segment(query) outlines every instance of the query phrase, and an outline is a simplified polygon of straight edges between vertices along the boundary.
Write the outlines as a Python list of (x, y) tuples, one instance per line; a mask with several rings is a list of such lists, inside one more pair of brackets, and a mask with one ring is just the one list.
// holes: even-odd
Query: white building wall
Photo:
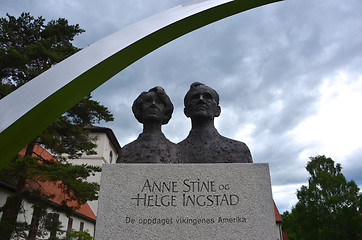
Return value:
[(20, 213), (17, 218), (17, 221), (22, 222), (32, 223), (31, 222), (33, 213), (33, 209), (31, 204), (25, 201), (22, 202), (22, 207), (24, 211), (25, 212)]
[[(101, 133), (98, 132), (89, 134), (93, 137), (95, 136), (97, 137), (97, 141), (96, 142), (97, 146), (94, 150), (98, 153), (94, 155), (88, 155), (84, 154), (78, 159), (69, 159), (68, 161), (71, 163), (82, 164), (86, 163), (90, 165), (93, 165), (100, 166), (104, 163), (115, 163), (118, 156), (117, 153), (116, 149), (111, 142), (107, 136), (107, 134), (102, 132)], [(112, 159), (110, 156), (110, 152), (112, 152)]]
[[(115, 148), (105, 132), (90, 132), (91, 137), (96, 137), (96, 142), (97, 146), (94, 150), (98, 153), (94, 155), (85, 155), (85, 154), (78, 159), (73, 159), (67, 161), (71, 163), (79, 165), (84, 164), (102, 167), (102, 163), (103, 164), (115, 163), (118, 156), (116, 148)], [(87, 230), (93, 237), (94, 235), (95, 225), (92, 221), (88, 221), (79, 217), (75, 216), (70, 216), (73, 218), (73, 222), (72, 229), (79, 231), (81, 222), (85, 223), (84, 224), (84, 230)], [(32, 205), (24, 201), (23, 206), (25, 210), (26, 210), (24, 214), (18, 214), (18, 221), (25, 221), (30, 224), (32, 216), (33, 210)], [(0, 187), (0, 206), (4, 205), (8, 196), (12, 193), (11, 191)], [(63, 226), (63, 230), (67, 230), (68, 224), (68, 217), (64, 214), (59, 212), (59, 220)], [(96, 182), (100, 184), (101, 172), (89, 177), (86, 181), (92, 182)], [(96, 216), (97, 213), (98, 201), (92, 201), (88, 203)], [(51, 212), (54, 212), (53, 208), (48, 210)], [(110, 157), (110, 152), (112, 152), (112, 157)], [(0, 217), (2, 216), (2, 212), (0, 212)]]
[[(70, 228), (76, 231), (80, 231), (81, 230), (80, 225), (81, 227), (81, 222), (83, 222), (83, 231), (87, 231), (92, 237), (94, 237), (95, 225), (94, 223), (78, 217), (73, 215), (74, 216), (70, 216), (73, 220), (72, 227)], [(62, 224), (63, 226), (63, 230), (65, 230), (65, 232), (68, 228), (69, 217), (64, 214), (62, 213), (60, 213), (59, 220)], [(61, 236), (63, 237), (66, 235), (65, 233)]]
[[(4, 189), (0, 187), (0, 206), (3, 206), (6, 202), (7, 196), (9, 196), (10, 192), (9, 190)], [(0, 218), (1, 218), (3, 213), (1, 211), (0, 214)]]
[[(77, 159), (68, 160), (70, 163), (79, 165), (84, 164), (102, 167), (102, 163), (103, 164), (115, 163), (118, 156), (116, 149), (113, 145), (105, 132), (94, 132), (90, 133), (90, 137), (96, 137), (96, 142), (97, 146), (95, 150), (98, 153), (95, 155), (84, 155)], [(101, 171), (92, 176), (88, 177), (87, 181), (92, 182), (100, 183), (101, 175)], [(89, 206), (97, 216), (98, 201), (97, 200), (93, 201), (88, 201)], [(110, 153), (112, 151), (112, 158), (111, 160)]]
[(276, 224), (276, 228), (278, 239), (279, 240), (283, 240), (282, 229), (281, 224), (279, 223)]
[[(81, 222), (83, 222), (84, 226), (83, 230), (88, 231), (91, 236), (94, 237), (95, 226), (94, 222), (79, 217), (75, 215), (72, 215), (71, 218), (73, 218), (73, 225), (72, 229), (79, 231)], [(25, 201), (24, 200), (22, 206), (25, 211), (24, 212), (19, 214), (17, 220), (19, 222), (26, 222), (30, 225), (32, 219), (33, 209), (31, 204)], [(59, 215), (59, 221), (61, 222), (62, 226), (62, 230), (66, 231), (67, 230), (68, 222), (69, 217), (64, 214), (65, 213), (55, 211), (51, 206), (48, 210), (49, 213), (58, 213)], [(0, 206), (4, 205), (8, 196), (12, 193), (11, 191), (0, 187)], [(50, 234), (49, 234), (41, 238), (36, 238), (39, 239), (48, 239)], [(1, 211), (0, 216), (1, 217), (2, 216), (2, 212)], [(65, 236), (65, 233), (61, 235), (61, 236)], [(0, 238), (1, 240), (1, 235)]]
[(90, 133), (89, 135), (92, 137), (96, 137), (96, 142), (97, 146), (94, 150), (98, 153), (95, 155), (83, 155), (82, 158), (86, 157), (89, 158), (95, 158), (100, 159), (102, 158), (104, 154), (105, 144), (105, 139), (107, 138), (105, 133)]
[[(94, 159), (80, 158), (82, 159), (78, 159), (69, 161), (67, 161), (73, 164), (82, 165), (80, 164), (85, 164), (89, 165), (102, 167), (103, 162), (104, 164), (103, 160), (99, 159)], [(92, 176), (88, 177), (87, 180), (89, 182), (95, 182), (99, 184), (100, 184), (101, 172), (97, 172)], [(90, 207), (94, 213), (96, 215), (97, 215), (98, 201), (99, 200), (95, 200), (93, 201), (89, 201), (87, 202)]]
[[(32, 218), (33, 210), (33, 209), (29, 203), (27, 202), (23, 202), (21, 207), (24, 211), (19, 214), (17, 218), (17, 221), (20, 222), (26, 222), (30, 223)], [(2, 206), (6, 203), (7, 197), (11, 196), (12, 192), (9, 190), (0, 187), (0, 206)], [(1, 211), (0, 214), (0, 218), (1, 218), (3, 213)]]
[[(115, 162), (117, 158), (117, 153), (116, 149), (113, 145), (105, 132), (94, 132), (90, 133), (91, 138), (92, 137), (96, 137), (96, 142), (97, 146), (95, 150), (98, 153), (95, 155), (84, 155), (80, 158), (85, 159), (102, 159), (104, 163), (115, 163)], [(112, 161), (110, 158), (110, 152), (112, 152)]]

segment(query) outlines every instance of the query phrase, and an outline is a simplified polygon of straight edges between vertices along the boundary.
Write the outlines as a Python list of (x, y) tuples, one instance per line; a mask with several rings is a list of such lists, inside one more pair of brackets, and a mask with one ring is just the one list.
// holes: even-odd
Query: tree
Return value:
[(297, 234), (296, 233), (300, 231), (297, 229), (299, 225), (295, 217), (296, 214), (294, 212), (293, 214), (288, 211), (285, 211), (281, 216), (283, 221), (282, 223), (282, 227), (283, 231), (288, 233), (288, 236), (290, 240), (294, 240), (301, 239), (303, 238), (298, 238)]
[(62, 238), (62, 240), (91, 240), (93, 239), (91, 235), (86, 231), (75, 231), (73, 230), (66, 233), (66, 237)]
[(1, 86), (0, 99), (8, 94), (13, 90), (21, 86), (49, 68), (79, 50), (79, 49), (73, 46), (71, 42), (75, 36), (85, 31), (79, 28), (79, 25), (68, 25), (68, 21), (63, 18), (51, 21), (45, 25), (44, 23), (45, 19), (41, 17), (35, 18), (28, 13), (22, 13), (20, 17), (16, 18), (7, 14), (7, 18), (0, 18), (0, 42), (1, 46), (0, 53), (0, 70)]
[[(68, 178), (75, 172), (74, 167), (69, 164), (57, 164), (47, 160), (32, 157), (35, 144), (40, 144), (51, 151), (62, 161), (64, 153), (70, 158), (78, 158), (82, 153), (94, 154), (94, 142), (83, 128), (87, 125), (92, 125), (103, 121), (112, 121), (113, 117), (107, 108), (94, 101), (89, 95), (65, 113), (42, 133), (27, 145), (24, 158), (16, 157), (2, 173), (4, 177), (11, 175), (11, 180), (15, 180), (16, 190), (14, 196), (10, 197), (2, 209), (3, 213), (0, 225), (0, 236), (4, 239), (10, 239), (11, 235), (16, 229), (16, 217), (20, 211), (21, 203), (25, 198), (33, 204), (34, 214), (27, 239), (35, 239), (41, 216), (45, 214), (42, 208), (44, 199), (52, 196), (44, 196), (34, 187), (30, 194), (25, 185), (31, 181), (62, 181), (65, 193), (74, 193), (74, 199), (79, 200), (80, 204), (96, 198), (98, 186), (87, 183), (81, 184), (87, 176), (101, 169), (81, 166), (80, 172), (85, 171), (74, 179)], [(20, 17), (16, 18), (7, 14), (5, 18), (0, 18), (0, 99), (56, 64), (79, 50), (72, 43), (74, 37), (85, 31), (77, 25), (69, 25), (67, 20), (63, 18), (46, 23), (42, 17), (34, 18), (28, 13), (22, 13)], [(56, 167), (65, 174), (58, 174), (50, 170)], [(80, 191), (80, 186), (88, 191)], [(66, 208), (66, 201), (62, 206)], [(53, 174), (46, 174), (52, 172)]]
[(318, 156), (310, 158), (306, 168), (311, 176), (308, 180), (308, 186), (303, 186), (297, 192), (298, 201), (291, 213), (287, 212), (283, 213), (283, 227), (293, 239), (303, 239), (329, 240), (338, 239), (343, 240), (362, 239), (362, 197), (358, 187), (354, 181), (347, 181), (341, 172), (342, 168), (340, 164), (335, 165), (333, 160), (324, 156)]

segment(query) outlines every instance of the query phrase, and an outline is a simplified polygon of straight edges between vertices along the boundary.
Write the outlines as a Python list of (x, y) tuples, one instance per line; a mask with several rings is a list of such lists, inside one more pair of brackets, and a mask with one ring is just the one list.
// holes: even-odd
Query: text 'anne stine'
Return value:
[(199, 179), (185, 179), (182, 181), (151, 181), (147, 178), (140, 189), (141, 190), (136, 197), (131, 198), (134, 204), (141, 207), (165, 207), (188, 206), (210, 207), (211, 206), (230, 206), (237, 205), (240, 200), (239, 196), (235, 194), (229, 194), (232, 190), (229, 184), (219, 184), (212, 180), (208, 180), (204, 181)]

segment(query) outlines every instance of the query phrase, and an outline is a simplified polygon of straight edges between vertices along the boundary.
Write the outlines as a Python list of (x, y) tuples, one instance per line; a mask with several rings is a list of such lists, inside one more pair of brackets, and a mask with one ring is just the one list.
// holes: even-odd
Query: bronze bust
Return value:
[(143, 124), (143, 131), (136, 140), (126, 145), (121, 149), (121, 153), (116, 163), (166, 163), (177, 162), (177, 150), (176, 145), (167, 139), (164, 135), (161, 130), (162, 125), (168, 123), (172, 115), (173, 109), (173, 105), (163, 88), (159, 87), (155, 87), (146, 92), (142, 92), (133, 103), (132, 110), (137, 120)]
[(177, 144), (180, 152), (180, 163), (231, 163), (235, 162), (240, 163), (251, 163), (253, 162), (251, 154), (249, 149), (245, 143), (227, 138), (219, 134), (214, 125), (214, 118), (219, 116), (221, 112), (221, 109), (219, 105), (219, 95), (215, 90), (201, 83), (195, 82), (190, 86), (190, 90), (186, 94), (184, 100), (184, 112), (187, 117), (191, 119), (192, 127), (187, 138)]

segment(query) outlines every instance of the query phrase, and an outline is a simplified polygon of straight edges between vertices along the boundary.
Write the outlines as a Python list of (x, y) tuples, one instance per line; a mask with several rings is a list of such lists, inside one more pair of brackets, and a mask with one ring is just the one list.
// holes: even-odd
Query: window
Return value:
[(72, 218), (68, 218), (68, 220), (67, 231), (71, 231), (72, 230), (73, 220)]
[(84, 228), (84, 222), (81, 221), (80, 223), (80, 227), (79, 231), (82, 232)]
[(54, 222), (58, 222), (59, 220), (59, 214), (57, 213), (53, 213), (53, 220)]
[(109, 157), (109, 163), (112, 163), (113, 156), (113, 152), (111, 151), (110, 150)]

